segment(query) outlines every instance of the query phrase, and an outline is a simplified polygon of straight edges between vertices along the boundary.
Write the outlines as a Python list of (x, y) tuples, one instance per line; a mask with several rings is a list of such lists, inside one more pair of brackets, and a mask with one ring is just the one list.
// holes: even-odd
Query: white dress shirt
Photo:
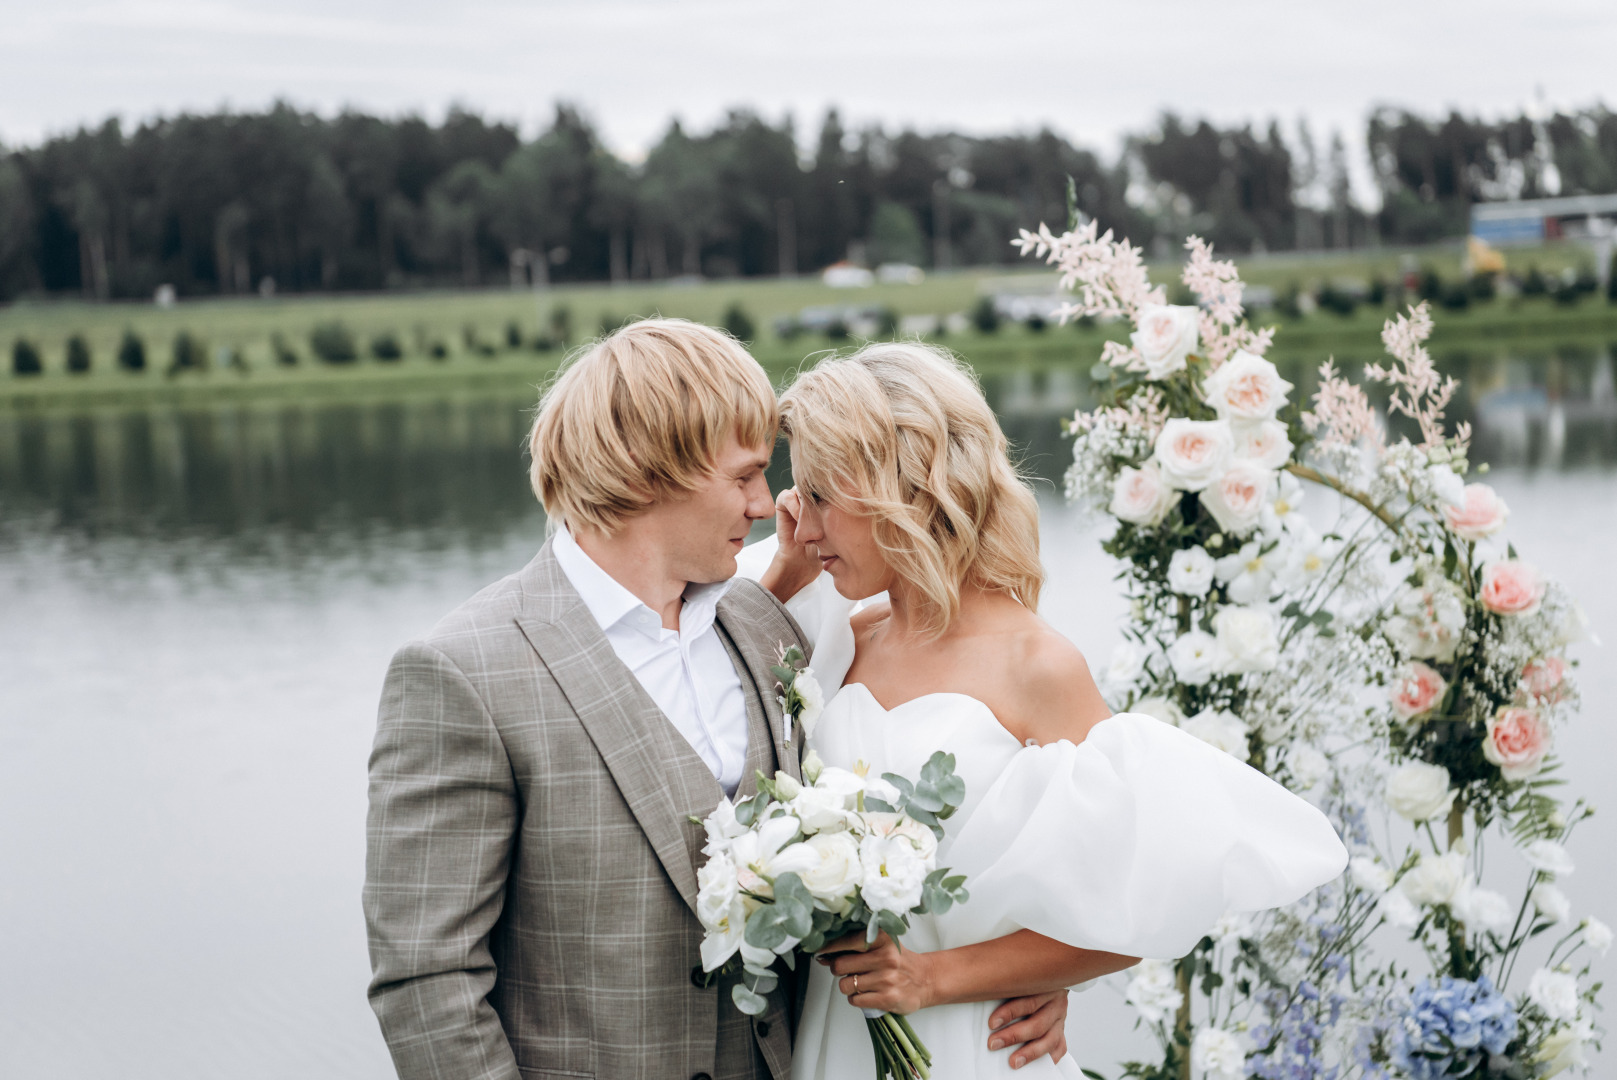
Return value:
[(741, 680), (715, 628), (716, 606), (731, 582), (687, 586), (676, 631), (663, 628), (661, 617), (595, 563), (564, 527), (553, 536), (553, 555), (617, 654), (662, 711), (696, 751), (728, 794), (735, 794), (745, 768), (748, 740), (748, 716)]

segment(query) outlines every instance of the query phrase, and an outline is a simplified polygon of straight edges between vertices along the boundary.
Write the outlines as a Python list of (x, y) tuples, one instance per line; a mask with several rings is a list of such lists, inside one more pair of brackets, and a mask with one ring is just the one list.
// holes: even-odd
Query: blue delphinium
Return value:
[(1415, 987), (1405, 1021), (1394, 1030), (1393, 1061), (1414, 1080), (1437, 1080), (1442, 1077), (1467, 1074), (1480, 1064), (1484, 1054), (1502, 1054), (1515, 1035), (1518, 1021), (1509, 1000), (1497, 992), (1486, 975), (1474, 982), (1444, 976), (1436, 986), (1428, 977)]

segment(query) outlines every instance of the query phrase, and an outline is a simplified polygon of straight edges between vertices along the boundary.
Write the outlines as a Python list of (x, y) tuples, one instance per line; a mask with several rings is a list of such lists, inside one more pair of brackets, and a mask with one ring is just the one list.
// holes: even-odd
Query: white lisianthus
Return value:
[(807, 750), (802, 759), (800, 767), (802, 775), (808, 784), (812, 785), (817, 783), (825, 767), (823, 761), (812, 747)]
[(1412, 760), (1403, 765), (1390, 776), (1385, 787), (1388, 806), (1401, 816), (1417, 824), (1445, 815), (1449, 812), (1458, 793), (1450, 787), (1450, 775), (1445, 767)]
[(1275, 559), (1272, 554), (1266, 556), (1262, 551), (1263, 544), (1255, 540), (1244, 545), (1236, 552), (1218, 559), (1215, 564), (1217, 580), (1226, 585), (1229, 598), (1237, 604), (1261, 603), (1269, 599), (1274, 576)]
[(1574, 872), (1575, 865), (1566, 848), (1560, 843), (1546, 839), (1534, 840), (1522, 849), (1523, 857), (1533, 869), (1546, 873), (1557, 875), (1568, 875)]
[(1282, 531), (1295, 533), (1305, 530), (1311, 534), (1312, 530), (1299, 510), (1306, 494), (1299, 480), (1288, 472), (1280, 472), (1275, 497), (1265, 508), (1261, 525), (1264, 535), (1270, 539), (1276, 539)]
[(1192, 1042), (1191, 1053), (1191, 1063), (1193, 1070), (1203, 1074), (1210, 1080), (1239, 1080), (1246, 1076), (1246, 1052), (1241, 1040), (1236, 1034), (1217, 1028), (1203, 1028), (1197, 1032)]
[(748, 831), (746, 827), (741, 825), (736, 819), (734, 803), (726, 796), (710, 815), (703, 822), (707, 840), (702, 852), (711, 856), (718, 852), (728, 850), (732, 840)]
[(778, 769), (773, 779), (773, 783), (780, 799), (788, 803), (793, 799), (803, 790), (803, 784), (795, 778)]
[(1125, 1001), (1134, 1006), (1147, 1023), (1158, 1023), (1174, 1014), (1183, 1002), (1183, 997), (1176, 984), (1173, 964), (1169, 961), (1146, 959), (1134, 967), (1125, 994)]
[(1503, 933), (1511, 927), (1515, 912), (1507, 899), (1496, 891), (1467, 886), (1461, 889), (1450, 903), (1452, 913), (1471, 930), (1479, 932)]
[(1330, 764), (1328, 759), (1318, 748), (1305, 744), (1297, 744), (1290, 749), (1287, 756), (1287, 764), (1294, 782), (1299, 790), (1310, 790), (1330, 774)]
[(1380, 864), (1372, 857), (1361, 855), (1352, 858), (1349, 863), (1349, 872), (1352, 880), (1359, 888), (1376, 895), (1385, 894), (1393, 885), (1393, 872)]
[(1542, 1070), (1535, 1075), (1547, 1079), (1573, 1067), (1582, 1070), (1588, 1069), (1588, 1061), (1584, 1054), (1584, 1046), (1593, 1039), (1593, 1022), (1585, 1018), (1580, 1018), (1573, 1021), (1570, 1025), (1559, 1027), (1544, 1038), (1532, 1060), (1542, 1066)]
[(1205, 631), (1193, 629), (1180, 636), (1167, 650), (1167, 658), (1177, 680), (1183, 685), (1196, 686), (1205, 684), (1212, 676), (1219, 663), (1218, 641)]
[(802, 699), (803, 707), (798, 719), (803, 731), (804, 738), (810, 738), (823, 712), (825, 704), (824, 691), (814, 675), (812, 667), (805, 667), (799, 671), (793, 683), (794, 689)]
[(862, 815), (861, 834), (868, 836), (891, 837), (907, 840), (916, 850), (927, 865), (928, 872), (935, 868), (933, 864), (937, 845), (936, 837), (930, 828), (903, 814), (883, 812), (869, 812)]
[(1581, 925), (1584, 942), (1588, 947), (1599, 955), (1604, 956), (1611, 947), (1613, 940), (1613, 931), (1608, 925), (1591, 916), (1585, 919)]
[(1239, 718), (1227, 710), (1205, 709), (1186, 720), (1179, 726), (1187, 733), (1243, 761), (1248, 757), (1250, 750), (1246, 727)]
[(1179, 726), (1185, 719), (1183, 712), (1175, 702), (1160, 696), (1153, 696), (1141, 700), (1133, 704), (1128, 711), (1133, 713), (1142, 714), (1173, 726)]
[(1530, 899), (1536, 911), (1557, 924), (1565, 922), (1570, 918), (1571, 912), (1570, 900), (1558, 887), (1546, 881), (1534, 886), (1530, 893)]
[(1179, 492), (1165, 482), (1158, 468), (1149, 461), (1137, 469), (1126, 466), (1121, 469), (1115, 482), (1109, 512), (1121, 520), (1145, 527), (1153, 527), (1159, 524), (1179, 498)]
[(1187, 359), (1198, 348), (1200, 315), (1199, 309), (1193, 306), (1146, 305), (1140, 308), (1136, 318), (1137, 329), (1130, 334), (1130, 341), (1143, 360), (1147, 377), (1158, 381), (1185, 368)]
[(1449, 852), (1440, 856), (1425, 857), (1400, 880), (1400, 888), (1409, 899), (1417, 904), (1432, 905), (1447, 905), (1460, 891), (1465, 881), (1464, 859), (1457, 852)]
[(865, 789), (865, 781), (850, 771), (833, 767), (822, 767), (815, 783), (802, 789), (789, 803), (789, 809), (801, 820), (805, 832), (821, 832), (846, 828), (858, 820), (854, 809), (856, 796)]
[(1534, 972), (1530, 979), (1527, 992), (1529, 1000), (1536, 1005), (1552, 1020), (1571, 1021), (1577, 1016), (1579, 999), (1576, 979), (1569, 973), (1542, 968)]
[(1262, 608), (1231, 605), (1222, 608), (1213, 619), (1223, 671), (1238, 674), (1273, 670), (1278, 664), (1279, 645), (1274, 617)]
[(1382, 895), (1377, 905), (1377, 910), (1388, 923), (1397, 928), (1409, 930), (1417, 926), (1421, 918), (1420, 911), (1402, 890), (1391, 890)]
[(1286, 426), (1278, 421), (1272, 419), (1234, 426), (1234, 455), (1237, 460), (1245, 460), (1260, 468), (1268, 470), (1278, 470), (1290, 461), (1294, 447), (1290, 440)]
[(724, 851), (716, 851), (698, 872), (698, 890), (697, 915), (707, 933), (699, 947), (704, 971), (713, 971), (727, 961), (741, 947), (747, 913), (740, 894), (736, 866)]
[(1200, 501), (1226, 533), (1237, 535), (1249, 533), (1259, 525), (1274, 482), (1274, 473), (1251, 462), (1237, 460), (1200, 494)]
[(1150, 653), (1141, 643), (1125, 638), (1114, 648), (1102, 677), (1102, 682), (1108, 690), (1125, 692), (1133, 687), (1145, 670), (1145, 665)]
[(1281, 378), (1273, 362), (1240, 349), (1204, 381), (1203, 397), (1221, 419), (1244, 421), (1272, 420), (1277, 412), (1286, 402), (1293, 385)]
[(813, 897), (833, 911), (843, 910), (859, 886), (862, 876), (859, 844), (849, 832), (820, 833), (809, 838), (803, 845), (813, 851), (818, 860), (816, 864), (799, 873), (803, 883)]
[(925, 861), (908, 837), (893, 835), (885, 836), (873, 834), (865, 837), (860, 844), (861, 879), (860, 886), (862, 897), (872, 910), (885, 910), (902, 915), (920, 902), (927, 870)]
[(1170, 560), (1167, 577), (1168, 588), (1178, 595), (1200, 597), (1206, 596), (1214, 579), (1215, 561), (1200, 545), (1174, 552)]
[(1427, 480), (1435, 497), (1445, 509), (1461, 509), (1466, 505), (1465, 483), (1447, 464), (1434, 464), (1427, 469)]
[(1175, 489), (1200, 492), (1222, 475), (1233, 453), (1233, 432), (1226, 421), (1196, 421), (1176, 416), (1166, 422), (1156, 439), (1153, 458), (1163, 479)]

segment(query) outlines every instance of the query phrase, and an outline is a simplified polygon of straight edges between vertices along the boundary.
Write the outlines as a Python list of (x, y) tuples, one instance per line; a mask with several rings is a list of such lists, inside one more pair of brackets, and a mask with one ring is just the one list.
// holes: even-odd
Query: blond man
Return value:
[[(548, 514), (553, 534), (527, 568), (484, 589), (396, 655), (386, 677), (371, 763), (365, 907), (373, 968), (369, 996), (403, 1080), (558, 1080), (564, 1078), (715, 1080), (789, 1077), (795, 1000), (789, 981), (776, 988), (763, 1015), (750, 1019), (729, 1004), (729, 983), (702, 977), (695, 907), (703, 818), (726, 796), (749, 796), (759, 772), (797, 774), (802, 732), (786, 730), (768, 669), (782, 643), (810, 647), (798, 626), (768, 590), (735, 576), (736, 558), (753, 524), (776, 513), (765, 475), (778, 421), (773, 390), (763, 370), (732, 338), (681, 320), (647, 320), (610, 334), (571, 361), (543, 397), (531, 432), (532, 486)], [(1059, 1039), (1064, 1000), (1008, 1004), (1003, 1019), (1037, 1014), (995, 1034), (1000, 1040)]]

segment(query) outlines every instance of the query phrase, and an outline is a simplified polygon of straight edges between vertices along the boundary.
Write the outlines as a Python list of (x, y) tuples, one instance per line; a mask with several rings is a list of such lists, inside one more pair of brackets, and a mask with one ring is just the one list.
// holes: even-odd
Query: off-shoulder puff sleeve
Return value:
[(995, 938), (1023, 927), (1078, 947), (1136, 956), (1174, 959), (1188, 953), (1225, 913), (1254, 911), (1286, 905), (1342, 874), (1348, 854), (1329, 821), (1318, 809), (1244, 763), (1165, 723), (1137, 714), (1119, 714), (1097, 724), (1079, 746), (1065, 741), (1018, 751), (951, 842), (944, 860), (968, 876), (969, 902), (952, 914), (944, 947)]

